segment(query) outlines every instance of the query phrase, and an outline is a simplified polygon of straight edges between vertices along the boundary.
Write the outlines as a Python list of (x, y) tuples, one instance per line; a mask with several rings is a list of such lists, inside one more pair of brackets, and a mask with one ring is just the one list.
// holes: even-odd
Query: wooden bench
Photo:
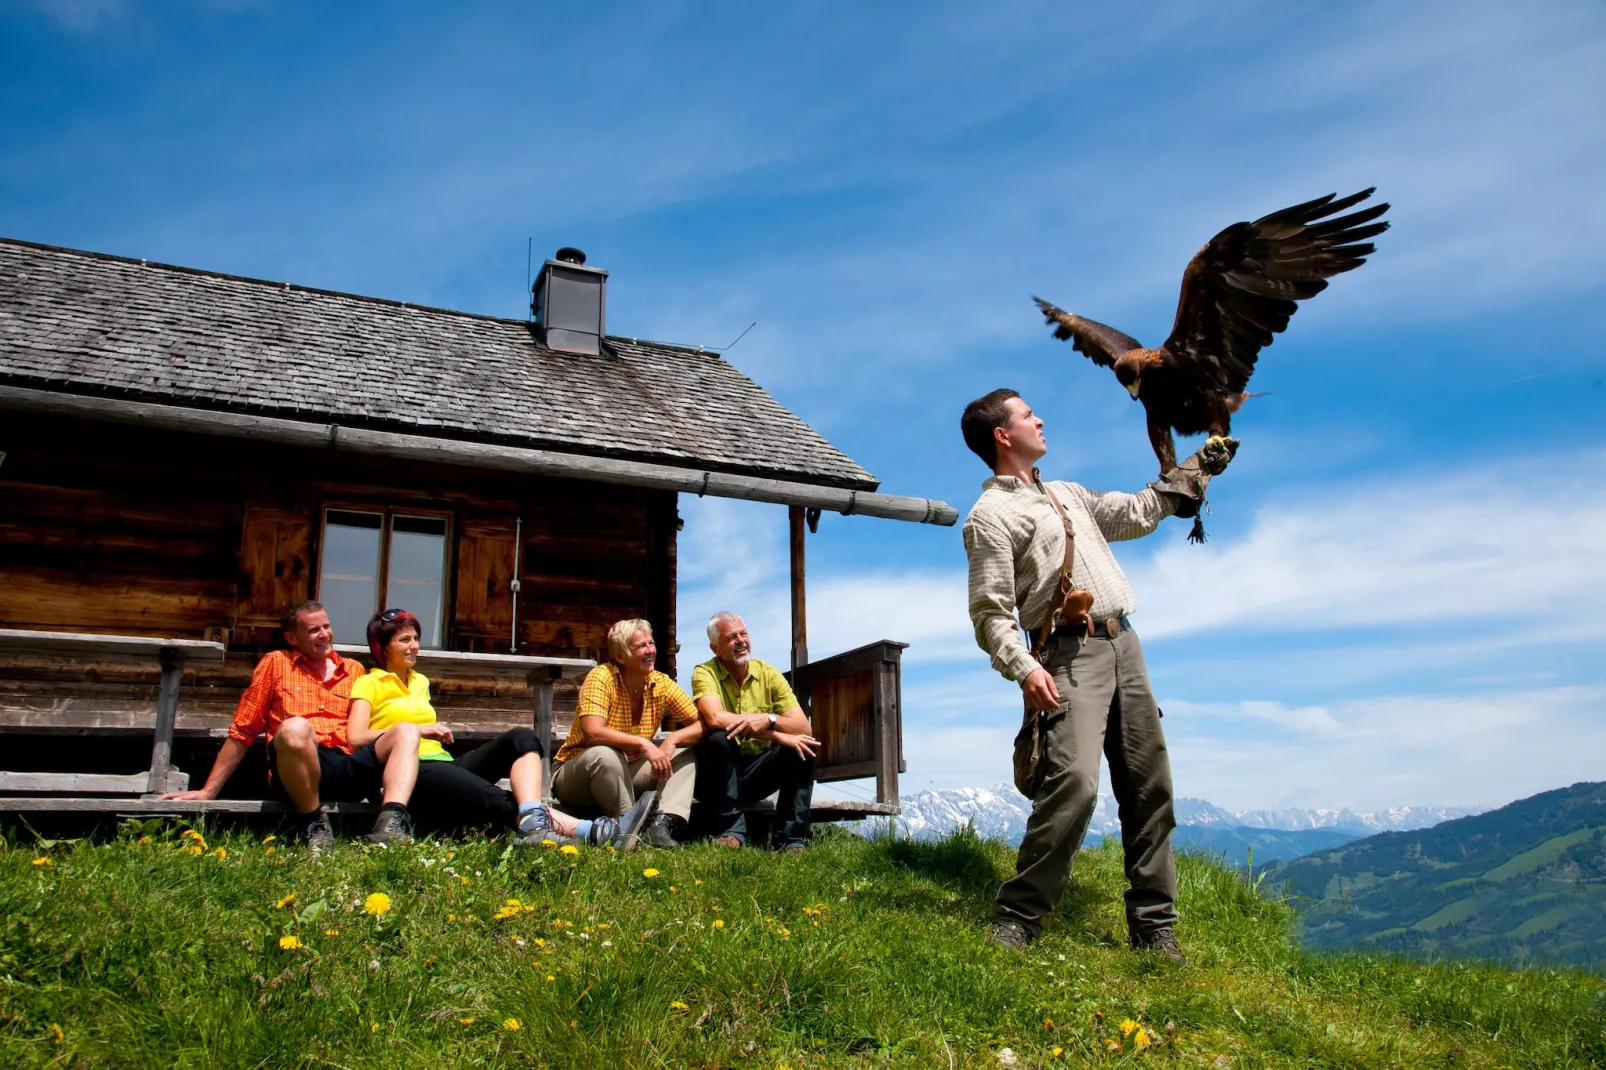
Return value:
[[(268, 799), (159, 800), (158, 792), (183, 790), (185, 778), (167, 766), (177, 717), (178, 678), (184, 665), (220, 666), (225, 653), (219, 644), (193, 641), (0, 630), (0, 654), (44, 655), (69, 661), (105, 663), (109, 649), (126, 661), (134, 650), (145, 651), (143, 664), (160, 661), (164, 670), (154, 729), (153, 770), (160, 750), (164, 777), (159, 788), (149, 774), (125, 777), (98, 774), (0, 773), (0, 791), (19, 793), (0, 797), (0, 811), (80, 811), (124, 814), (285, 813), (288, 805)], [(816, 768), (820, 783), (875, 777), (875, 800), (817, 800), (812, 807), (815, 821), (851, 820), (898, 813), (897, 775), (902, 772), (900, 658), (905, 644), (883, 641), (801, 667), (793, 682), (823, 744)], [(581, 659), (421, 650), (417, 665), (436, 684), (493, 678), (530, 686), (530, 721), (538, 736), (548, 742), (542, 782), (550, 793), (551, 759), (569, 726), (555, 724), (553, 695), (556, 682), (585, 675), (595, 663)], [(140, 732), (152, 715), (114, 702), (73, 719), (70, 709), (10, 717), (0, 728), (7, 731)], [(479, 742), (512, 725), (481, 725), (457, 734), (459, 742)], [(364, 813), (377, 808), (371, 803), (334, 803), (328, 808), (339, 813)], [(335, 649), (345, 657), (366, 657), (366, 647), (339, 645)], [(224, 729), (216, 725), (192, 729), (193, 734), (219, 737)], [(772, 799), (746, 807), (759, 812), (774, 810)], [(49, 636), (54, 644), (29, 637)]]

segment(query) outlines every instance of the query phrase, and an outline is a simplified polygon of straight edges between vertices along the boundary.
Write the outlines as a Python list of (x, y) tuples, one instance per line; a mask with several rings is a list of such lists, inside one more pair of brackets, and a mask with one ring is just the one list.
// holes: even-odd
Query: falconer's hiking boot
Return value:
[(1130, 944), (1134, 949), (1152, 952), (1179, 965), (1186, 965), (1186, 960), (1172, 929), (1168, 927), (1162, 927), (1140, 935), (1134, 932), (1130, 936)]
[(363, 837), (364, 842), (371, 845), (387, 846), (393, 844), (406, 844), (412, 842), (412, 823), (410, 815), (406, 809), (382, 809), (371, 831)]
[(660, 812), (655, 815), (641, 836), (641, 841), (650, 846), (662, 849), (675, 849), (678, 845), (677, 835), (685, 829), (686, 821), (678, 816)]
[(333, 831), (327, 816), (321, 808), (310, 815), (310, 820), (303, 831), (302, 838), (312, 852), (316, 853), (332, 849), (335, 843)]
[(994, 920), (989, 935), (990, 942), (1009, 950), (1024, 950), (1033, 940), (1033, 935), (1022, 922), (1007, 918)]
[(627, 853), (635, 850), (638, 845), (642, 827), (652, 813), (657, 801), (657, 791), (645, 791), (628, 811), (617, 818), (600, 818), (593, 821), (586, 842), (596, 846), (608, 846)]

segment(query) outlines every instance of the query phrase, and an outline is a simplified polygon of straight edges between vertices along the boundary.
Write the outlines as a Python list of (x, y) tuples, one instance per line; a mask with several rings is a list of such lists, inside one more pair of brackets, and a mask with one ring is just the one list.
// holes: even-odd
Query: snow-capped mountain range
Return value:
[[(1482, 808), (1410, 806), (1369, 813), (1356, 813), (1348, 809), (1308, 809), (1294, 808), (1232, 812), (1201, 799), (1180, 798), (1175, 807), (1179, 826), (1264, 829), (1295, 831), (1334, 829), (1365, 836), (1384, 831), (1417, 829), (1482, 812)], [(1010, 785), (1000, 784), (989, 787), (926, 790), (902, 799), (902, 813), (896, 820), (899, 833), (912, 838), (937, 838), (970, 822), (981, 836), (1018, 844), (1032, 805)], [(1088, 829), (1090, 838), (1120, 833), (1113, 796), (1101, 795)]]

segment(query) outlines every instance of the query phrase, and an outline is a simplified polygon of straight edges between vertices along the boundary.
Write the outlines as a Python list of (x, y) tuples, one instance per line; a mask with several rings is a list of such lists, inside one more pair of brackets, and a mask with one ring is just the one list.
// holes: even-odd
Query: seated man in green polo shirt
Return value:
[(808, 841), (817, 741), (810, 722), (782, 674), (772, 665), (750, 657), (751, 644), (745, 624), (737, 614), (727, 611), (714, 614), (706, 628), (714, 658), (695, 667), (691, 678), (694, 703), (704, 727), (704, 738), (696, 747), (696, 823), (724, 846), (739, 847), (747, 841), (746, 817), (740, 806), (777, 794), (773, 844), (783, 851), (803, 850)]

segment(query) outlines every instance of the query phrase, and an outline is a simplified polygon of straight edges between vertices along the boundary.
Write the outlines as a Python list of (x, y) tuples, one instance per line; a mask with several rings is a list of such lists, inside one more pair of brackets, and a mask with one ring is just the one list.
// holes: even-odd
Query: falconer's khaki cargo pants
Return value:
[(1020, 922), (1034, 936), (1061, 899), (1068, 883), (1073, 860), (1085, 834), (1097, 800), (1100, 753), (1108, 758), (1121, 827), (1128, 889), (1125, 898), (1129, 930), (1140, 936), (1175, 924), (1176, 877), (1169, 839), (1175, 824), (1168, 754), (1138, 637), (1128, 629), (1114, 639), (1078, 637), (1063, 632), (1051, 637), (1046, 662), (1061, 697), (1062, 707), (1049, 715), (1045, 759), (1047, 763), (1018, 854), (1016, 874), (1001, 886), (996, 903), (996, 918)]

